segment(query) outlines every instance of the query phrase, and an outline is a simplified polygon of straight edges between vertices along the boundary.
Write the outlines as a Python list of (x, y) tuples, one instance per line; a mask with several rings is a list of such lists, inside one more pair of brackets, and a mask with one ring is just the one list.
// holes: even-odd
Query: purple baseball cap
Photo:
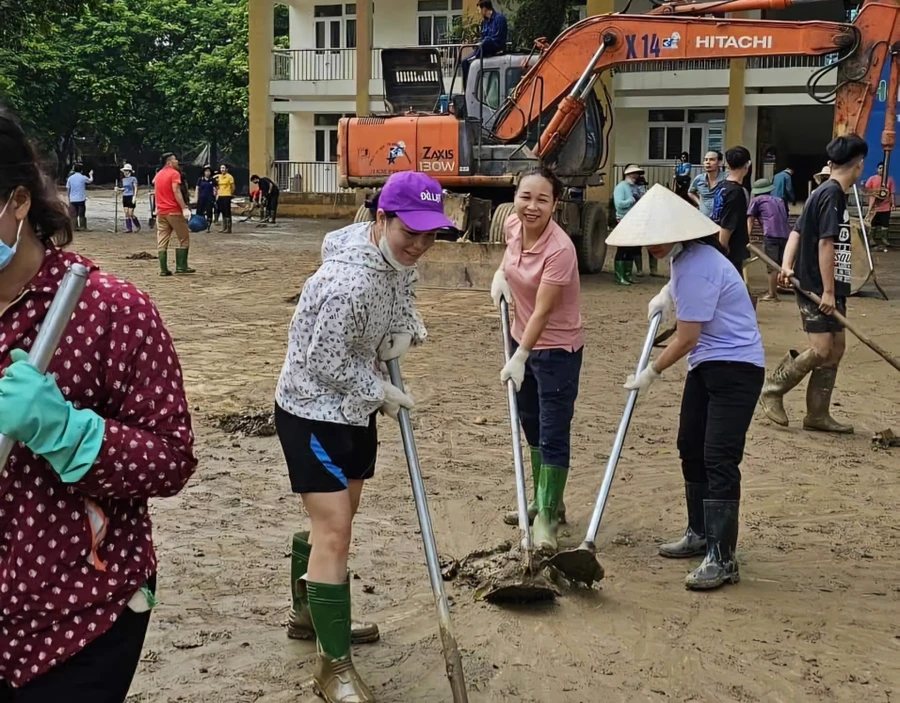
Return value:
[(425, 232), (440, 229), (457, 229), (452, 221), (444, 214), (443, 203), (443, 193), (440, 183), (421, 172), (405, 171), (391, 175), (380, 193), (378, 201), (378, 209), (396, 214), (406, 227), (415, 232)]

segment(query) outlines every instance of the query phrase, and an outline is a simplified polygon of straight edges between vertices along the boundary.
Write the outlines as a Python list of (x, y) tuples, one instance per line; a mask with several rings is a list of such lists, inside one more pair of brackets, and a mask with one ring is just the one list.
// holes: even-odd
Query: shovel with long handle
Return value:
[(868, 215), (863, 217), (862, 203), (859, 192), (858, 185), (854, 183), (853, 188), (859, 219), (862, 237), (869, 267), (872, 281), (881, 296), (884, 300), (888, 300), (888, 296), (877, 281), (872, 253), (869, 244), (867, 228), (869, 226)]
[[(829, 314), (837, 321), (897, 370), (900, 371), (900, 359), (883, 348), (836, 309)], [(821, 305), (821, 297), (812, 292), (804, 290), (796, 277), (791, 277), (790, 281), (796, 291), (817, 305)], [(756, 245), (751, 244), (747, 247), (764, 262), (769, 268), (779, 271), (783, 271), (782, 267), (763, 253)]]
[[(28, 363), (35, 367), (41, 374), (45, 374), (84, 289), (89, 273), (88, 268), (78, 263), (72, 265), (65, 275), (36, 336), (28, 355)], [(0, 472), (4, 469), (16, 441), (0, 434)]]
[[(629, 392), (623, 414), (615, 437), (612, 451), (608, 460), (603, 480), (584, 541), (578, 548), (557, 553), (547, 563), (560, 571), (569, 579), (590, 585), (603, 578), (604, 570), (596, 556), (595, 542), (603, 515), (636, 402), (639, 390), (635, 389)], [(636, 375), (640, 374), (648, 364), (657, 333), (663, 314), (658, 312), (651, 320), (638, 363)]]
[[(466, 687), (460, 652), (452, 629), (449, 606), (444, 589), (437, 549), (414, 437), (409, 411), (401, 407), (398, 417), (419, 524), (424, 546), (429, 577), (434, 596), (439, 619), (439, 628), (447, 675), (450, 683), (454, 703), (468, 703)], [(399, 390), (404, 391), (401, 371), (398, 358), (387, 362), (391, 381)]]
[[(526, 557), (526, 572), (533, 571), (534, 557), (533, 540), (528, 518), (526, 492), (524, 458), (521, 443), (521, 428), (518, 410), (515, 383), (510, 378), (507, 382), (507, 399), (511, 433), (517, 497), (517, 509), (520, 529), (522, 533), (521, 545)], [(504, 297), (500, 299), (500, 308), (505, 356), (507, 363), (513, 355), (508, 303)]]

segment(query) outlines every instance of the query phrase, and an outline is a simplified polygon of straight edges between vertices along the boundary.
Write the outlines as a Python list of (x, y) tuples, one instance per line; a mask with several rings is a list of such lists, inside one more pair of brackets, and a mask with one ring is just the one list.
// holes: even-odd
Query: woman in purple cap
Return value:
[(318, 658), (313, 680), (316, 692), (329, 703), (365, 703), (374, 700), (373, 693), (353, 667), (350, 651), (351, 642), (374, 642), (380, 637), (374, 624), (351, 623), (350, 586), (347, 567), (353, 519), (359, 505), (363, 482), (374, 475), (377, 447), (376, 414), (379, 410), (395, 420), (401, 407), (413, 409), (413, 400), (391, 384), (380, 362), (395, 359), (426, 338), (426, 330), (415, 306), (416, 263), (435, 241), (436, 230), (454, 228), (444, 213), (441, 185), (422, 173), (406, 172), (393, 175), (370, 205), (375, 221), (354, 224), (327, 235), (322, 246), (322, 267), (306, 281), (290, 326), (288, 351), (276, 390), (275, 423), (284, 453), (293, 492), (299, 493), (311, 521), (311, 530), (293, 535), (291, 576), (293, 605), (287, 633), (294, 639), (318, 639)]

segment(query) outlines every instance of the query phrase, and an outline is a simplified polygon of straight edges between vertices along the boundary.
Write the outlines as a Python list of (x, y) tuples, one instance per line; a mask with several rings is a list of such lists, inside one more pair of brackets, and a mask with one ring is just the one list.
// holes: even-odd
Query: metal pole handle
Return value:
[[(421, 535), (423, 540), (429, 576), (439, 618), (440, 633), (448, 678), (450, 682), (454, 703), (468, 703), (461, 658), (451, 624), (449, 606), (444, 589), (436, 544), (416, 447), (409, 411), (401, 406), (398, 416), (408, 467)], [(392, 359), (387, 364), (392, 384), (400, 390), (405, 392), (398, 358)]]
[[(625, 408), (615, 437), (612, 451), (607, 463), (603, 481), (594, 509), (585, 539), (586, 544), (593, 548), (611, 488), (617, 464), (621, 454), (639, 391), (637, 389), (629, 391)], [(657, 332), (662, 319), (662, 313), (657, 313), (650, 321), (649, 327), (637, 366), (636, 375), (640, 374), (648, 364)]]
[(871, 271), (874, 271), (874, 264), (869, 244), (868, 235), (865, 222), (865, 218), (862, 207), (862, 204), (857, 184), (854, 183), (853, 188), (853, 192), (855, 197), (858, 214), (864, 247), (867, 255), (867, 260)]
[[(89, 274), (88, 268), (78, 263), (72, 265), (65, 275), (43, 321), (28, 355), (28, 363), (35, 367), (41, 374), (45, 374), (58, 347), (60, 340), (80, 298)], [(15, 440), (0, 434), (0, 471), (4, 470), (9, 457), (15, 445)]]
[[(512, 442), (517, 496), (517, 510), (520, 529), (522, 533), (522, 544), (530, 567), (533, 556), (533, 539), (528, 520), (525, 478), (524, 459), (521, 443), (521, 426), (517, 403), (516, 391), (514, 382), (510, 378), (507, 382), (507, 399)], [(500, 302), (501, 323), (503, 335), (505, 358), (508, 363), (512, 355), (512, 340), (509, 315), (509, 307), (505, 297), (501, 297)]]

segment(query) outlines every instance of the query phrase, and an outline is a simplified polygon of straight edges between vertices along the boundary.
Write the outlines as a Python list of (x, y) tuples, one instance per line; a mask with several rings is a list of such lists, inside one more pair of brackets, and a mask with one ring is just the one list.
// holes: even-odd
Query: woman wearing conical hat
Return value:
[(689, 589), (707, 590), (740, 580), (736, 557), (741, 479), (740, 468), (747, 434), (764, 380), (764, 352), (755, 313), (747, 288), (736, 268), (728, 260), (717, 240), (718, 225), (664, 187), (657, 184), (637, 203), (607, 239), (613, 246), (646, 246), (651, 256), (670, 259), (671, 280), (649, 304), (650, 319), (658, 312), (677, 319), (677, 329), (667, 348), (636, 377), (630, 376), (624, 387), (644, 391), (667, 369), (687, 356), (688, 372), (684, 386), (677, 442), (683, 471), (689, 525), (680, 540), (659, 546), (660, 555), (671, 558), (705, 557), (684, 582)]

